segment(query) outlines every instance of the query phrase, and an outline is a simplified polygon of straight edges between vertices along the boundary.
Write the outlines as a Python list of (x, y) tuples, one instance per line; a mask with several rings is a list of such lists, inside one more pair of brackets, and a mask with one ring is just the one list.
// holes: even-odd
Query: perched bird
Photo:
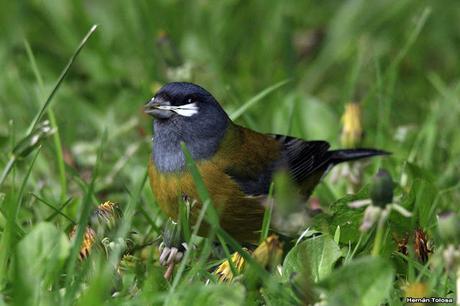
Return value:
[[(325, 141), (308, 141), (288, 136), (264, 134), (245, 128), (234, 123), (211, 94), (196, 84), (180, 82), (175, 82), (164, 85), (145, 106), (145, 112), (154, 117), (153, 152), (149, 162), (149, 175), (151, 187), (162, 210), (173, 219), (177, 220), (179, 200), (186, 199), (195, 202), (191, 215), (196, 218), (200, 207), (199, 198), (191, 174), (187, 169), (186, 162), (180, 143), (184, 142), (197, 166), (214, 204), (220, 213), (220, 225), (239, 242), (256, 242), (259, 236), (265, 208), (263, 204), (266, 200), (274, 173), (280, 169), (286, 169), (303, 197), (307, 199), (324, 174), (333, 166), (340, 163), (388, 153), (380, 150), (363, 149), (329, 150), (329, 144)], [(201, 233), (205, 232), (207, 226), (202, 226)]]

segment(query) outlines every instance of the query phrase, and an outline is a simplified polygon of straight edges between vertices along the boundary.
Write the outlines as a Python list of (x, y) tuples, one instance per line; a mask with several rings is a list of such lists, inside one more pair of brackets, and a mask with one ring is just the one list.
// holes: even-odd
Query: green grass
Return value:
[[(352, 302), (357, 305), (400, 305), (405, 286), (418, 282), (426, 285), (426, 296), (455, 297), (455, 266), (445, 270), (444, 250), (455, 241), (445, 241), (439, 233), (437, 215), (444, 211), (459, 212), (460, 188), (460, 139), (458, 133), (460, 87), (458, 51), (460, 47), (460, 7), (455, 0), (325, 1), (113, 1), (31, 1), (6, 1), (0, 13), (0, 63), (3, 68), (0, 77), (0, 220), (0, 305), (185, 305), (246, 304), (289, 305), (324, 300), (329, 305)], [(166, 218), (160, 210), (146, 180), (146, 165), (150, 155), (151, 121), (142, 112), (142, 107), (160, 85), (173, 80), (195, 81), (213, 93), (236, 122), (255, 130), (329, 141), (334, 149), (340, 147), (341, 116), (346, 102), (361, 102), (365, 134), (362, 146), (382, 148), (393, 153), (390, 157), (374, 160), (364, 169), (357, 189), (345, 176), (334, 182), (329, 174), (313, 195), (324, 211), (308, 219), (304, 240), (285, 248), (286, 259), (279, 265), (283, 268), (267, 271), (220, 228), (207, 192), (192, 162), (188, 163), (207, 209), (201, 219), (213, 225), (209, 237), (225, 245), (219, 257), (210, 240), (192, 234), (189, 242), (195, 245), (177, 268), (171, 283), (163, 279), (164, 268), (158, 265), (158, 238)], [(388, 170), (397, 184), (395, 191), (401, 205), (414, 214), (409, 219), (392, 212), (377, 236), (375, 227), (362, 234), (359, 229), (365, 210), (348, 208), (351, 201), (367, 198), (371, 179), (380, 166)], [(108, 200), (118, 203), (123, 213), (115, 229), (98, 238), (89, 259), (78, 261), (79, 244), (84, 238), (84, 226), (79, 226), (74, 240), (67, 237), (74, 224), (86, 225), (96, 205)], [(220, 284), (212, 271), (232, 250), (241, 252), (250, 267), (231, 284)], [(413, 248), (415, 229), (424, 229), (430, 244), (429, 263), (420, 262)], [(54, 135), (42, 134), (38, 143), (31, 142), (38, 125), (48, 118)], [(276, 220), (276, 209), (266, 212), (261, 237), (268, 237), (270, 220)], [(397, 242), (408, 236), (407, 255), (398, 251)]]

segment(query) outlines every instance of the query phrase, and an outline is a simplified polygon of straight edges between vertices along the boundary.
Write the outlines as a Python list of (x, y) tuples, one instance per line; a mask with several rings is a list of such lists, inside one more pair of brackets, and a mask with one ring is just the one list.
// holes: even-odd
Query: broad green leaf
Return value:
[(339, 239), (340, 243), (348, 244), (351, 240), (352, 243), (358, 241), (360, 234), (359, 228), (362, 221), (364, 209), (354, 209), (349, 207), (348, 204), (353, 201), (366, 199), (368, 196), (369, 185), (365, 185), (357, 194), (349, 194), (339, 199), (330, 206), (330, 212), (326, 213), (321, 213), (313, 218), (314, 227), (322, 229), (326, 228), (329, 234), (334, 235), (339, 225), (340, 227), (340, 235)]
[(43, 222), (36, 225), (31, 232), (26, 235), (17, 245), (15, 261), (16, 280), (15, 285), (15, 300), (16, 304), (29, 305), (36, 305), (40, 303), (45, 296), (47, 289), (56, 279), (69, 253), (70, 247), (70, 243), (67, 237), (54, 226), (50, 223)]
[(335, 241), (328, 235), (321, 235), (305, 240), (294, 247), (286, 256), (283, 266), (283, 275), (288, 278), (292, 273), (305, 270), (306, 267), (310, 272), (309, 274), (313, 276), (313, 280), (317, 282), (324, 279), (331, 271), (335, 263), (341, 256), (341, 252), (339, 247)]
[(365, 257), (352, 261), (351, 263), (336, 270), (327, 277), (324, 281), (320, 283), (320, 286), (326, 289), (327, 305), (337, 305), (374, 306), (379, 305), (389, 297), (395, 272), (393, 267), (387, 260), (380, 257)]

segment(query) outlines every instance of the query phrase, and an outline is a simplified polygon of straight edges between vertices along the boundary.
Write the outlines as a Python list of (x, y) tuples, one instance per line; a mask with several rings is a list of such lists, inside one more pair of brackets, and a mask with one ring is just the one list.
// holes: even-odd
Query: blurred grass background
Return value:
[[(292, 134), (309, 138), (323, 138), (335, 143), (340, 130), (340, 117), (345, 102), (356, 100), (363, 103), (368, 145), (375, 145), (377, 126), (382, 123), (384, 136), (380, 145), (396, 151), (398, 157), (405, 158), (421, 125), (428, 122), (443, 129), (434, 129), (432, 148), (416, 153), (429, 166), (444, 170), (443, 163), (452, 161), (459, 148), (458, 139), (449, 133), (459, 112), (454, 99), (458, 91), (458, 46), (460, 38), (460, 26), (455, 23), (460, 9), (456, 1), (375, 1), (323, 1), (320, 5), (312, 1), (266, 2), (210, 1), (142, 1), (136, 2), (26, 1), (22, 2), (5, 2), (1, 14), (2, 45), (0, 51), (0, 60), (4, 69), (1, 78), (0, 134), (5, 148), (9, 120), (14, 120), (14, 125), (19, 134), (29, 124), (41, 103), (35, 78), (25, 50), (24, 40), (28, 41), (35, 56), (47, 93), (83, 35), (92, 24), (99, 24), (99, 29), (86, 46), (53, 103), (64, 147), (71, 148), (94, 139), (106, 126), (110, 137), (120, 132), (136, 137), (136, 130), (128, 125), (141, 125), (150, 134), (148, 120), (139, 115), (139, 109), (158, 85), (170, 80), (166, 72), (168, 65), (160, 49), (162, 36), (177, 48), (181, 63), (187, 63), (185, 77), (208, 88), (230, 112), (261, 90), (281, 80), (291, 79), (291, 83), (265, 99), (245, 115), (242, 121), (259, 131), (287, 132), (289, 114), (294, 103), (297, 107), (292, 120)], [(419, 36), (399, 63), (393, 80), (385, 80), (383, 75), (400, 52), (415, 24), (417, 18), (428, 4), (432, 11)], [(115, 136), (110, 155), (119, 155), (129, 143), (123, 142), (134, 138)], [(409, 127), (409, 136), (402, 145), (394, 141), (395, 131), (404, 126)], [(455, 182), (454, 170), (443, 181)], [(388, 114), (382, 114), (382, 105), (388, 105)]]
[[(25, 133), (79, 42), (93, 24), (98, 24), (98, 29), (85, 46), (54, 98), (51, 107), (55, 117), (65, 163), (65, 179), (63, 183), (55, 142), (50, 139), (44, 143), (30, 176), (21, 209), (18, 213), (18, 223), (26, 231), (55, 211), (30, 194), (39, 196), (58, 208), (71, 198), (64, 211), (76, 220), (86, 190), (79, 180), (88, 182), (96, 162), (97, 151), (104, 131), (107, 135), (95, 191), (98, 201), (109, 199), (124, 204), (129, 202), (131, 190), (143, 179), (150, 151), (151, 122), (142, 112), (143, 105), (163, 83), (184, 80), (196, 82), (210, 91), (230, 113), (271, 85), (289, 79), (288, 83), (266, 96), (238, 119), (239, 123), (262, 132), (288, 133), (307, 139), (324, 139), (340, 147), (341, 116), (346, 102), (361, 102), (365, 133), (364, 146), (380, 148), (394, 152), (392, 158), (384, 161), (386, 167), (394, 174), (400, 173), (405, 161), (416, 163), (432, 181), (441, 194), (437, 209), (458, 209), (460, 169), (460, 138), (458, 134), (460, 115), (460, 58), (460, 5), (457, 0), (320, 1), (204, 1), (42, 1), (2, 1), (0, 15), (0, 67), (0, 164), (3, 168), (14, 145)], [(155, 233), (161, 221), (149, 187), (142, 190), (139, 216), (132, 220), (137, 231)], [(25, 162), (19, 163), (2, 191), (7, 195), (16, 191), (30, 164), (30, 158)], [(27, 45), (31, 50), (43, 82), (43, 92), (40, 87)], [(70, 223), (60, 216), (54, 221), (65, 228)], [(345, 193), (343, 186), (331, 186), (340, 196)]]

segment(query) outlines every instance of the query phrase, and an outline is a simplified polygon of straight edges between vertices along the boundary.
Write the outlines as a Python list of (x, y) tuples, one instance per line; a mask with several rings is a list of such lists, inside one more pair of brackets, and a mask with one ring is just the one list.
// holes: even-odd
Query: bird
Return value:
[[(179, 204), (184, 199), (192, 203), (191, 219), (195, 221), (202, 206), (191, 173), (187, 167), (186, 158), (180, 144), (184, 143), (194, 161), (207, 189), (213, 204), (219, 213), (220, 227), (240, 243), (254, 243), (260, 235), (266, 203), (273, 177), (281, 169), (286, 170), (303, 199), (307, 200), (324, 175), (334, 166), (341, 163), (376, 156), (389, 154), (385, 151), (365, 148), (331, 150), (328, 142), (321, 140), (309, 141), (291, 136), (274, 134), (264, 134), (239, 125), (233, 122), (214, 96), (201, 86), (187, 82), (172, 82), (163, 86), (144, 106), (144, 112), (153, 117), (152, 153), (149, 159), (148, 172), (150, 185), (160, 209), (173, 220), (178, 220)], [(208, 226), (204, 223), (198, 232), (202, 235), (207, 232)]]

